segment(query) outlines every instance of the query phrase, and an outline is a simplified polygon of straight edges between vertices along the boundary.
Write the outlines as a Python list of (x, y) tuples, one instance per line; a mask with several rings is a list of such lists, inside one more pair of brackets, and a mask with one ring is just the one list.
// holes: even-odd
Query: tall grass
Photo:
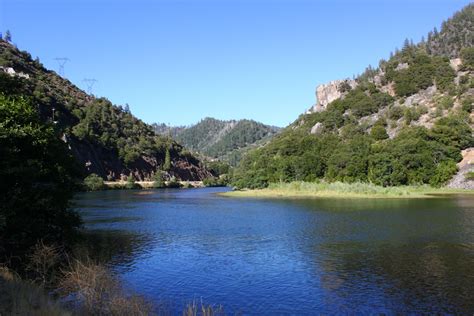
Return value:
[(357, 182), (353, 183), (335, 182), (292, 182), (290, 183), (276, 183), (270, 184), (269, 189), (274, 190), (284, 190), (306, 192), (331, 192), (344, 194), (349, 193), (368, 195), (389, 195), (402, 196), (410, 195), (414, 193), (417, 193), (433, 191), (433, 188), (425, 185), (423, 186), (407, 186), (387, 187), (379, 186), (369, 183)]
[(105, 266), (93, 263), (91, 261), (85, 262), (74, 260), (66, 271), (64, 271), (63, 277), (60, 283), (60, 289), (63, 294), (72, 296), (75, 302), (76, 308), (82, 309), (85, 314), (100, 315), (111, 315), (124, 316), (128, 315), (133, 316), (150, 315), (152, 311), (152, 306), (141, 297), (133, 294), (126, 293), (123, 288), (117, 277), (112, 274)]
[(248, 196), (263, 197), (313, 197), (356, 198), (391, 198), (426, 197), (434, 196), (435, 194), (464, 193), (473, 193), (466, 190), (442, 188), (434, 188), (427, 185), (413, 186), (381, 187), (370, 183), (355, 182), (357, 183), (329, 182), (308, 182), (297, 181), (289, 183), (271, 183), (268, 188), (259, 190), (249, 190), (228, 192), (221, 194), (227, 196), (240, 196), (244, 197)]
[(27, 281), (22, 280), (18, 275), (10, 270), (6, 267), (2, 266), (0, 269), (0, 315), (29, 315), (48, 316), (71, 315), (71, 313), (63, 308), (55, 301), (48, 296), (43, 289)]
[(215, 306), (211, 305), (207, 305), (202, 302), (198, 303), (194, 300), (193, 302), (189, 303), (186, 307), (183, 312), (183, 316), (224, 316), (225, 314), (223, 307), (221, 305)]

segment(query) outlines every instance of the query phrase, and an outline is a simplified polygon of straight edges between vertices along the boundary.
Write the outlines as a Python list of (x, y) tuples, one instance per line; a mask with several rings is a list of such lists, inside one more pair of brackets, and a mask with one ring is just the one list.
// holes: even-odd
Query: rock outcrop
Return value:
[(449, 182), (448, 187), (452, 188), (465, 189), (474, 189), (474, 180), (470, 180), (466, 178), (467, 174), (470, 172), (474, 172), (474, 148), (469, 148), (462, 151), (462, 155), (463, 157), (462, 161), (457, 164), (459, 169), (458, 173), (454, 176), (452, 180)]
[(319, 112), (325, 110), (327, 105), (337, 99), (344, 97), (349, 91), (357, 86), (357, 82), (354, 80), (346, 79), (344, 80), (338, 80), (332, 81), (328, 83), (317, 86), (316, 91), (316, 98), (317, 102), (308, 110), (308, 113)]

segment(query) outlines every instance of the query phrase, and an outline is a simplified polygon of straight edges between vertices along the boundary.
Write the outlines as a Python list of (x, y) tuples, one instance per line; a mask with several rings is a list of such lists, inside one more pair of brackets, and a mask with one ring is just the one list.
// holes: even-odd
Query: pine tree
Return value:
[(171, 168), (171, 163), (170, 152), (168, 148), (166, 151), (164, 165), (163, 164), (163, 168), (165, 171), (169, 171)]

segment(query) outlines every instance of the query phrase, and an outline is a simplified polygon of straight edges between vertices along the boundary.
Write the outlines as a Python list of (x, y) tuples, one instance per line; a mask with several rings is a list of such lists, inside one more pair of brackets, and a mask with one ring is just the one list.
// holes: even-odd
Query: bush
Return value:
[(134, 177), (131, 175), (127, 177), (127, 180), (125, 186), (126, 189), (135, 189), (139, 188), (138, 184), (135, 181)]
[(404, 114), (404, 111), (402, 106), (393, 106), (389, 108), (388, 115), (389, 119), (393, 120), (397, 120), (401, 118)]
[(106, 187), (102, 178), (96, 174), (92, 173), (84, 179), (83, 183), (86, 190), (89, 191), (93, 191), (102, 190)]
[(462, 68), (462, 70), (467, 70), (471, 71), (474, 70), (474, 47), (468, 47), (470, 48), (465, 48), (461, 50)]
[(454, 101), (452, 97), (448, 96), (446, 96), (439, 98), (437, 101), (437, 106), (438, 106), (443, 109), (445, 109), (447, 110), (452, 108), (454, 104)]
[(172, 188), (180, 188), (182, 186), (180, 182), (175, 178), (177, 177), (170, 177), (172, 178), (168, 181), (167, 186), (167, 187)]
[(227, 186), (228, 182), (228, 178), (226, 176), (223, 176), (219, 177), (210, 177), (203, 180), (203, 184), (207, 187), (220, 187)]
[(430, 181), (430, 185), (437, 187), (441, 186), (447, 183), (453, 176), (458, 170), (456, 163), (452, 160), (448, 160), (441, 162), (437, 167), (434, 176), (433, 176)]
[(376, 124), (376, 125), (373, 126), (370, 132), (371, 137), (375, 140), (383, 140), (389, 138), (389, 135), (388, 135), (384, 126)]
[(74, 297), (81, 303), (82, 311), (78, 314), (103, 315), (150, 315), (152, 311), (152, 305), (139, 296), (126, 293), (123, 288), (117, 277), (102, 265), (96, 264), (89, 262), (84, 263), (79, 261), (73, 261), (69, 268), (64, 274), (60, 283), (61, 291), (65, 297)]
[(471, 171), (466, 174), (465, 179), (469, 181), (473, 181), (474, 179), (474, 171)]
[(474, 98), (470, 97), (463, 99), (461, 103), (462, 109), (464, 111), (470, 113), (473, 111), (474, 107)]
[(162, 188), (166, 186), (166, 184), (164, 180), (163, 174), (164, 173), (159, 170), (154, 174), (153, 179), (153, 187), (156, 188)]

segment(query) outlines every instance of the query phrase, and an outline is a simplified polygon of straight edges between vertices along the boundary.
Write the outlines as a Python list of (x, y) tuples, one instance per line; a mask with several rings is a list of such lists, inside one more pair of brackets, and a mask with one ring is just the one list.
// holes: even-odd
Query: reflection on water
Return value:
[(461, 196), (453, 198), (405, 200), (280, 200), (222, 198), (213, 194), (221, 189), (207, 189), (140, 191), (111, 191), (81, 194), (77, 198), (76, 203), (91, 234), (87, 243), (93, 255), (108, 261), (123, 277), (127, 285), (157, 302), (167, 301), (178, 310), (188, 301), (197, 298), (209, 303), (223, 304), (228, 312), (240, 311), (249, 314), (382, 313), (474, 313), (474, 198)]

